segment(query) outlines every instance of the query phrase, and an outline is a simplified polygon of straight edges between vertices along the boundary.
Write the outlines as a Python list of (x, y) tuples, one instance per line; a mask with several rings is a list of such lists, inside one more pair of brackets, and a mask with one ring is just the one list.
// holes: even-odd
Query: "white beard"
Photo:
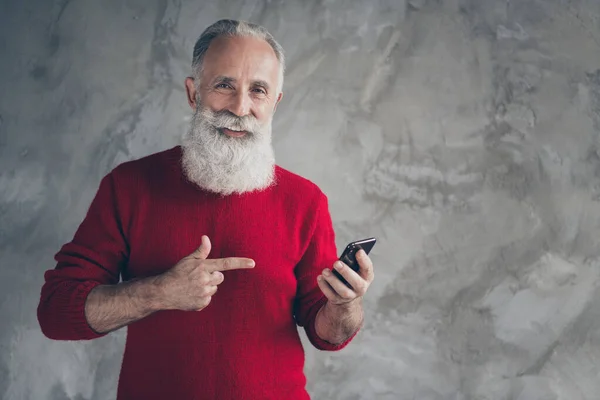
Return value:
[[(275, 159), (271, 141), (271, 133), (272, 127), (271, 120), (262, 127), (253, 116), (238, 117), (228, 111), (214, 112), (206, 107), (200, 106), (194, 113), (188, 132), (184, 136), (182, 146), (182, 167), (185, 175), (189, 181), (206, 190), (223, 195), (238, 194), (266, 189), (274, 183), (274, 175)], [(248, 132), (242, 137), (230, 137), (221, 132), (220, 128), (225, 128)]]

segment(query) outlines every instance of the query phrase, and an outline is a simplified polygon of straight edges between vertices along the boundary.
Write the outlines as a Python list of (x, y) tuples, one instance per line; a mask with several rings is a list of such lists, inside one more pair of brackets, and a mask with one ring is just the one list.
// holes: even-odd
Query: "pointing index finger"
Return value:
[(252, 269), (255, 265), (255, 261), (249, 258), (231, 257), (230, 258), (226, 258), (206, 260), (208, 263), (207, 271), (211, 272), (218, 271), (223, 271), (241, 269)]

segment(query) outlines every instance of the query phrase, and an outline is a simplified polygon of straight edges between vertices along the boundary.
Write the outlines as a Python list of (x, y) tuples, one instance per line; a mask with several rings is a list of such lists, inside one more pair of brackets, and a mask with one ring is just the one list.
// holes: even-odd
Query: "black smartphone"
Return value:
[[(370, 238), (364, 239), (352, 242), (347, 245), (339, 259), (339, 260), (343, 262), (356, 272), (359, 272), (360, 267), (356, 258), (356, 254), (360, 249), (364, 250), (368, 255), (376, 242), (376, 238), (372, 237)], [(334, 268), (333, 271), (334, 275), (350, 288), (352, 287)]]

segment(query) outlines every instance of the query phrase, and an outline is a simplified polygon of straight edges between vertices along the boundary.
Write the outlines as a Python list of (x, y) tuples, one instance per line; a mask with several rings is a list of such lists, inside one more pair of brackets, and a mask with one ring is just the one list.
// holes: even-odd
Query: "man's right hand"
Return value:
[(171, 269), (156, 277), (155, 283), (159, 286), (161, 309), (174, 309), (190, 311), (195, 310), (199, 311), (208, 306), (219, 285), (223, 282), (224, 278), (222, 271), (253, 268), (255, 264), (252, 259), (235, 257), (216, 259), (207, 259), (211, 249), (211, 244), (208, 236), (202, 236), (200, 247), (191, 254), (181, 260)]

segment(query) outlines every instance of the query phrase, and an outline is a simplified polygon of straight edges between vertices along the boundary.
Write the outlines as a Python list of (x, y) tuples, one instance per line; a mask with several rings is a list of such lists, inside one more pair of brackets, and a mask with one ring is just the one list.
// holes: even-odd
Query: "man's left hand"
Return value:
[(330, 269), (327, 268), (317, 277), (318, 285), (331, 304), (336, 305), (344, 305), (364, 296), (368, 289), (374, 278), (374, 274), (372, 261), (362, 249), (356, 253), (356, 258), (360, 267), (359, 272), (356, 272), (341, 261), (336, 261), (333, 266), (339, 273), (353, 288), (350, 288), (337, 278)]

